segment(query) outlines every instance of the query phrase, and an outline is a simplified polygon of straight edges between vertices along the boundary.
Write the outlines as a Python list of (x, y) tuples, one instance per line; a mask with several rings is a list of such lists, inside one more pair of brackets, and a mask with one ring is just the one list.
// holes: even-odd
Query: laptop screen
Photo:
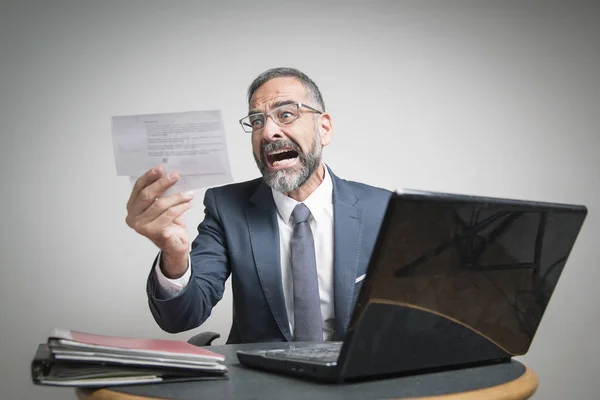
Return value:
[(494, 201), (488, 202), (473, 198), (431, 197), (403, 198), (399, 196), (392, 199), (370, 265), (368, 278), (364, 284), (350, 328), (357, 322), (357, 318), (369, 303), (383, 303), (425, 310), (466, 326), (491, 340), (510, 354), (517, 355), (526, 353), (555, 287), (586, 214), (563, 207), (526, 203)]

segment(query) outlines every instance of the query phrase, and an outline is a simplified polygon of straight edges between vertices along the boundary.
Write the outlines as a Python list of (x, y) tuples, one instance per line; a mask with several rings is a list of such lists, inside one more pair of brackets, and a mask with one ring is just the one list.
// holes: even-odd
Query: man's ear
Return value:
[(320, 117), (320, 121), (318, 125), (318, 128), (320, 132), (321, 140), (321, 145), (324, 146), (328, 145), (331, 142), (333, 134), (333, 129), (331, 117), (328, 113), (324, 113), (319, 116)]

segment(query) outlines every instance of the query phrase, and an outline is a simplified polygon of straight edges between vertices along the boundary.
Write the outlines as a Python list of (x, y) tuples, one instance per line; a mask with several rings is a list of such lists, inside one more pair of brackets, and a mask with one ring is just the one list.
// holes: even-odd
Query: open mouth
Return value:
[(270, 167), (284, 167), (293, 164), (297, 160), (299, 155), (297, 151), (290, 149), (281, 149), (266, 154), (265, 156), (267, 163)]

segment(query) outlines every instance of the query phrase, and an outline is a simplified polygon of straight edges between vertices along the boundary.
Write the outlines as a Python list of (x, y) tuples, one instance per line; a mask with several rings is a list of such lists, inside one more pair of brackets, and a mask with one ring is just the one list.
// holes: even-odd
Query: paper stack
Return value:
[(85, 387), (90, 386), (107, 386), (170, 381), (223, 378), (227, 371), (224, 356), (182, 341), (133, 338), (99, 335), (62, 329), (53, 329), (48, 336), (47, 343), (40, 344), (32, 364), (32, 379), (35, 384), (44, 385)]

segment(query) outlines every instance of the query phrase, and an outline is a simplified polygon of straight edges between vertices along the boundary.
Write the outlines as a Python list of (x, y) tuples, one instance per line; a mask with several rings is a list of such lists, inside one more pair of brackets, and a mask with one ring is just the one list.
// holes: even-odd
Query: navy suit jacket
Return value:
[[(153, 268), (148, 279), (147, 288), (150, 309), (155, 320), (164, 331), (175, 333), (199, 327), (210, 315), (212, 308), (223, 296), (225, 282), (231, 273), (233, 296), (233, 322), (227, 343), (292, 341), (285, 307), (280, 266), (280, 246), (276, 207), (269, 187), (260, 179), (210, 189), (205, 192), (205, 219), (200, 225), (191, 249), (191, 278), (187, 287), (174, 297), (167, 300), (157, 299), (157, 284)], [(365, 273), (391, 193), (386, 190), (338, 178), (329, 170), (333, 184), (334, 242), (334, 340), (343, 340), (362, 282), (356, 283), (356, 279)]]

